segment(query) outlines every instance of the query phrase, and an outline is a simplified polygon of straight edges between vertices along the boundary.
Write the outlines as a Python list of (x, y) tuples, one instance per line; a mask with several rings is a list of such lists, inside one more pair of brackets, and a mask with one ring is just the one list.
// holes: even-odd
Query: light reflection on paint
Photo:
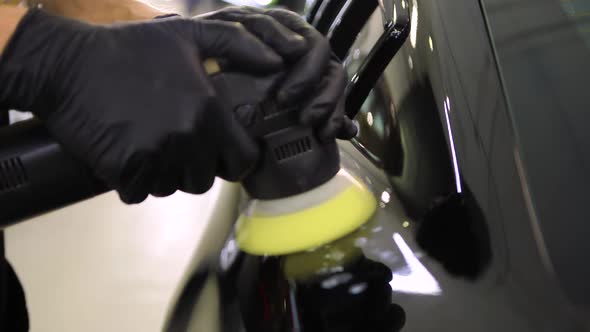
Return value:
[(428, 39), (429, 45), (429, 47), (432, 53), (434, 51), (434, 47), (432, 38), (430, 35)]
[(392, 273), (392, 279), (389, 283), (393, 291), (404, 293), (430, 295), (440, 295), (442, 291), (438, 283), (434, 277), (418, 259), (399, 233), (393, 233), (393, 239), (401, 252), (407, 264), (407, 270)]
[(358, 60), (360, 58), (361, 50), (359, 49), (355, 49), (353, 53), (353, 58), (354, 60)]
[(343, 16), (348, 12), (348, 8), (349, 8), (353, 1), (354, 0), (347, 0), (341, 8), (335, 19), (332, 21), (331, 25), (327, 34), (327, 37), (330, 38), (333, 34), (334, 29), (338, 26), (339, 26), (342, 21)]
[(275, 1), (273, 0), (222, 0), (225, 2), (238, 6), (258, 6), (256, 7), (272, 5), (271, 4)]
[(298, 306), (296, 300), (295, 291), (294, 289), (290, 289), (289, 294), (290, 307), (291, 315), (291, 321), (293, 325), (291, 329), (295, 332), (299, 332), (302, 330), (300, 324), (300, 320), (298, 312)]
[(450, 100), (448, 96), (447, 96), (444, 102), (444, 108), (449, 138), (451, 151), (452, 154), (453, 164), (455, 175), (456, 188), (458, 193), (462, 192), (461, 180), (456, 153), (455, 146), (449, 114), (450, 110)]
[(362, 283), (351, 286), (349, 289), (349, 293), (353, 295), (357, 295), (362, 293), (363, 292), (367, 289), (367, 284), (365, 283)]
[(230, 267), (234, 262), (240, 251), (238, 247), (237, 243), (235, 239), (231, 239), (222, 250), (220, 254), (220, 264), (223, 269), (229, 269)]
[(381, 196), (381, 200), (385, 203), (389, 203), (390, 201), (390, 193), (386, 191), (385, 191), (383, 192), (382, 192)]
[(411, 22), (410, 41), (413, 48), (416, 48), (417, 40), (418, 20), (418, 8), (417, 1), (413, 0), (412, 7), (411, 18)]
[(321, 287), (324, 289), (332, 289), (338, 286), (346, 283), (353, 279), (353, 278), (352, 274), (348, 273), (341, 273), (343, 274), (338, 274), (331, 277), (323, 281), (322, 280)]
[(371, 112), (368, 112), (367, 115), (367, 122), (369, 126), (372, 126), (374, 122), (373, 115)]
[[(347, 171), (344, 169), (340, 169), (340, 170), (338, 173), (339, 176), (346, 177), (349, 182), (358, 187), (360, 187), (364, 188), (364, 185)], [(355, 168), (360, 169), (360, 166), (355, 160), (354, 163)]]

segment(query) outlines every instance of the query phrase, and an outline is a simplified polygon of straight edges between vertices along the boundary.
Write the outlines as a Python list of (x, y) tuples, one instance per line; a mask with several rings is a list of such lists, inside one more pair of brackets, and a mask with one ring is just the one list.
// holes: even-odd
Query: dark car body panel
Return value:
[[(357, 115), (360, 133), (351, 143), (340, 143), (342, 167), (366, 184), (380, 200), (378, 212), (362, 229), (318, 249), (281, 257), (256, 257), (240, 252), (230, 235), (218, 266), (209, 273), (220, 282), (225, 331), (497, 331), (590, 331), (588, 246), (589, 196), (584, 189), (590, 184), (588, 171), (590, 134), (588, 127), (590, 99), (586, 93), (590, 72), (587, 42), (557, 0), (461, 0), (447, 1), (409, 0), (401, 5), (410, 12), (412, 32), (376, 83)], [(362, 31), (345, 62), (352, 80), (370, 53), (379, 30)], [(394, 1), (384, 1), (381, 8), (392, 9)], [(384, 22), (399, 15), (385, 12)], [(371, 20), (380, 20), (379, 12)]]
[[(509, 112), (514, 128), (522, 172), (526, 179), (533, 218), (542, 243), (545, 247), (546, 260), (569, 299), (578, 305), (587, 307), (589, 303), (590, 283), (590, 267), (580, 263), (588, 260), (590, 227), (587, 223), (590, 218), (588, 185), (590, 181), (590, 101), (585, 87), (590, 86), (590, 52), (584, 39), (558, 1), (509, 1), (487, 0), (485, 6), (509, 103)], [(509, 24), (517, 20), (519, 24)]]

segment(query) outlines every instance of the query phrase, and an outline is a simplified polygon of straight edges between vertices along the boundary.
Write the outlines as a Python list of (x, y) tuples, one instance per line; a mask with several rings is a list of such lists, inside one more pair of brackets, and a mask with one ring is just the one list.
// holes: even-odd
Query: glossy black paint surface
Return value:
[[(392, 302), (392, 295), (390, 286), (391, 276), (390, 269), (384, 264), (368, 259), (358, 252), (352, 253), (350, 258), (341, 264), (330, 262), (334, 266), (322, 269), (322, 264), (328, 262), (317, 255), (338, 255), (339, 252), (330, 248), (321, 248), (317, 252), (283, 257), (266, 257), (243, 256), (237, 280), (240, 307), (245, 330), (266, 332), (283, 331), (375, 331), (399, 331), (405, 323), (405, 313), (402, 307)], [(354, 243), (346, 243), (352, 238), (345, 238), (333, 243), (334, 248), (355, 251)], [(310, 266), (310, 260), (319, 266)], [(304, 263), (305, 267), (297, 266)]]
[[(438, 312), (439, 318), (460, 319), (451, 309), (453, 299), (471, 300), (483, 306), (489, 299), (466, 293), (459, 297), (473, 281), (480, 281), (489, 266), (488, 246), (481, 246), (488, 234), (477, 227), (482, 224), (473, 223), (473, 208), (464, 198), (452, 197), (440, 202), (439, 208), (433, 208), (421, 225), (405, 214), (403, 206), (397, 201), (385, 177), (376, 176), (377, 169), (363, 162), (364, 158), (349, 146), (343, 153), (343, 166), (354, 174), (365, 177), (365, 181), (380, 200), (378, 211), (366, 224), (353, 233), (324, 246), (307, 251), (279, 257), (261, 257), (248, 255), (240, 251), (231, 236), (222, 253), (219, 276), (225, 301), (222, 306), (235, 308), (231, 313), (226, 311), (222, 321), (231, 323), (233, 331), (364, 331), (423, 331), (436, 326), (435, 321), (416, 319), (432, 310), (435, 303), (450, 307)], [(480, 321), (468, 321), (452, 327), (477, 328)], [(425, 252), (433, 252), (435, 259), (426, 257)], [(495, 309), (492, 315), (506, 314)], [(498, 325), (491, 325), (489, 331), (497, 329)]]

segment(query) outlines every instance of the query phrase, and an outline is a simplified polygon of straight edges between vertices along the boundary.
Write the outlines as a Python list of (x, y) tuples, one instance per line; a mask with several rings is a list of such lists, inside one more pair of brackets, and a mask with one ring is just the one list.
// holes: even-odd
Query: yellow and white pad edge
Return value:
[(245, 252), (255, 255), (284, 255), (311, 249), (333, 241), (352, 232), (370, 220), (376, 210), (377, 202), (374, 196), (363, 183), (344, 170), (340, 170), (337, 175), (326, 183), (306, 193), (286, 198), (274, 200), (253, 200), (247, 209), (240, 217), (236, 225), (236, 239), (239, 246)]

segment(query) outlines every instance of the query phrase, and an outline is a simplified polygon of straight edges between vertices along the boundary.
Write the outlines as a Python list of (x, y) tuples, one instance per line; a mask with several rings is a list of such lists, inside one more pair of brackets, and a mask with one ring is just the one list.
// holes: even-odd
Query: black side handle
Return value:
[(395, 21), (386, 22), (385, 31), (377, 42), (357, 72), (351, 79), (347, 87), (346, 106), (346, 113), (352, 120), (356, 116), (370, 92), (378, 81), (382, 74), (393, 58), (401, 48), (409, 35), (411, 28), (411, 24), (410, 15), (408, 9), (404, 9), (395, 1), (396, 10), (399, 14)]
[(345, 3), (342, 9), (335, 19), (326, 35), (330, 41), (333, 53), (340, 59), (344, 59), (357, 38), (358, 35), (366, 24), (378, 5), (378, 0), (352, 0)]
[(307, 21), (307, 22), (311, 24), (314, 20), (317, 13), (323, 1), (324, 0), (315, 0), (310, 6), (308, 11), (306, 12), (304, 16)]
[(320, 5), (312, 22), (312, 25), (321, 33), (325, 35), (328, 31), (332, 23), (346, 2), (346, 0), (324, 0)]

